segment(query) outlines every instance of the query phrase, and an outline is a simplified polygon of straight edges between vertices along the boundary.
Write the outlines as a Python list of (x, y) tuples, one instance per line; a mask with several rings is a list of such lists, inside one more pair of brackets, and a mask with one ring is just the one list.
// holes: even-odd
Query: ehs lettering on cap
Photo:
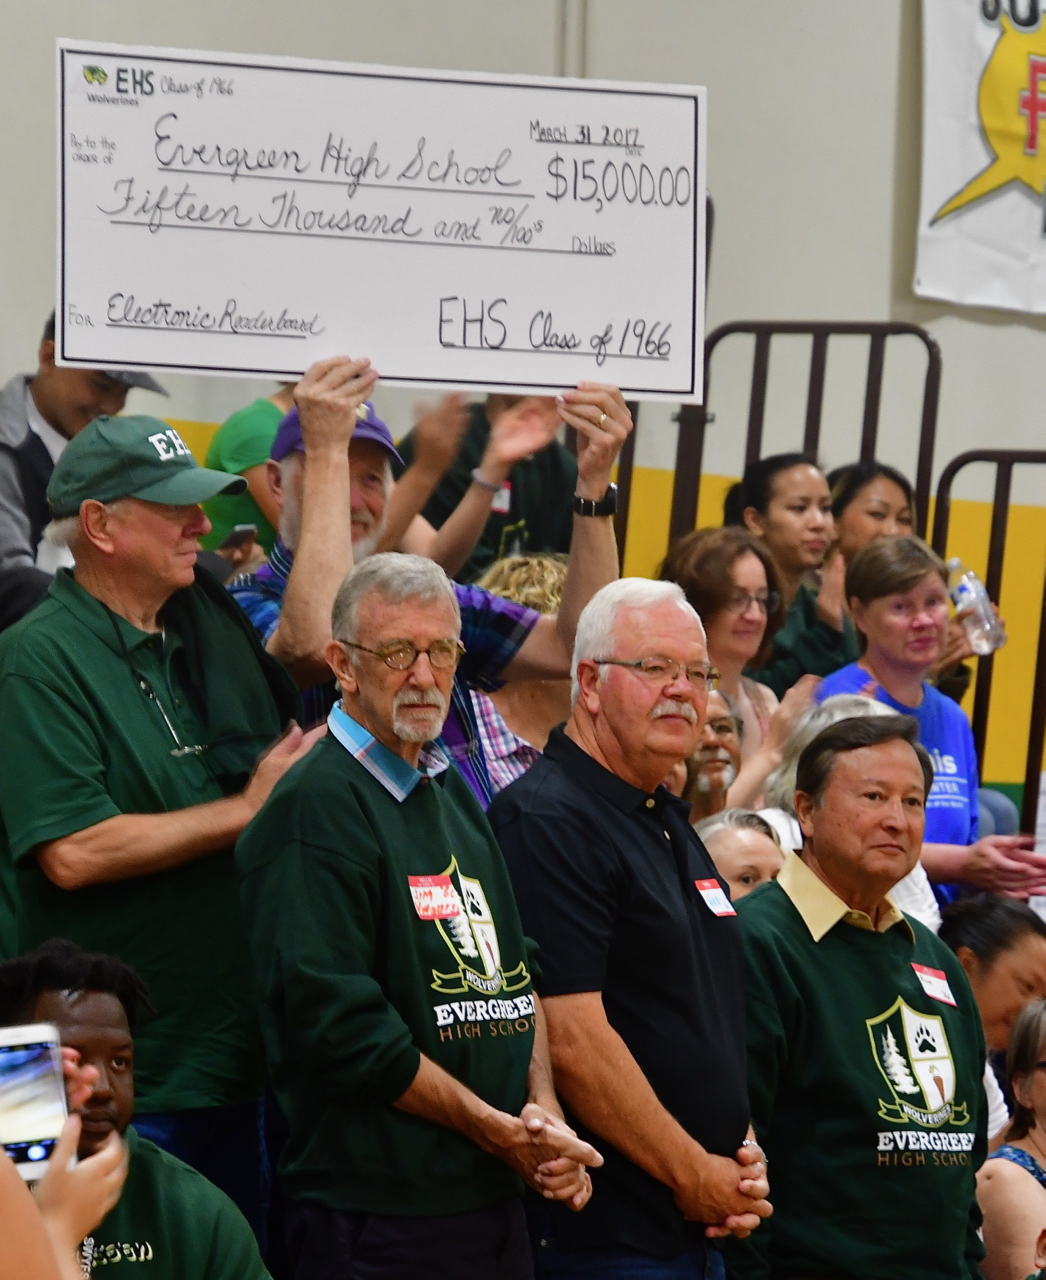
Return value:
[(736, 912), (729, 898), (719, 883), (716, 879), (705, 879), (703, 880), (695, 880), (695, 886), (706, 904), (713, 913), (718, 916), (735, 916)]
[(495, 495), (492, 502), (491, 507), (492, 512), (499, 514), (509, 514), (511, 506), (511, 482), (505, 481)]
[(449, 875), (440, 876), (407, 876), (417, 916), (424, 920), (433, 920), (453, 918), (461, 914), (461, 908), (459, 898)]
[(171, 429), (148, 436), (148, 440), (156, 450), (160, 458), (165, 461), (191, 454), (189, 449), (176, 431), (172, 429)]
[(952, 1006), (956, 1006), (956, 1002), (949, 986), (946, 975), (943, 971), (912, 962), (912, 967), (922, 986), (927, 995), (934, 999)]

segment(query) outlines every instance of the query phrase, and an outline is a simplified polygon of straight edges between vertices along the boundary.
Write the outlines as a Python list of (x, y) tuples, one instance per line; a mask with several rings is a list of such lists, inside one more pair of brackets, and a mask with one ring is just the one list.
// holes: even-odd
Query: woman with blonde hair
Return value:
[[(501, 791), (530, 767), (543, 751), (551, 729), (570, 716), (570, 679), (514, 681), (491, 693), (470, 688), (480, 739), (494, 793)], [(502, 558), (491, 564), (477, 584), (499, 596), (549, 615), (558, 611), (567, 569), (566, 556), (538, 554), (524, 554)]]

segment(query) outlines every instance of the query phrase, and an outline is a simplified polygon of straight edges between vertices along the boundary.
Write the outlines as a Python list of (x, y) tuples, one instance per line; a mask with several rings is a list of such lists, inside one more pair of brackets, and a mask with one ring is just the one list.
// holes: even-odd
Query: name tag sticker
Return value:
[(500, 514), (508, 514), (511, 506), (511, 483), (506, 481), (497, 492), (494, 497), (491, 506), (492, 512)]
[(423, 920), (433, 920), (457, 917), (461, 912), (458, 896), (449, 876), (407, 876), (417, 916)]
[(695, 886), (706, 904), (714, 915), (724, 917), (737, 915), (729, 898), (719, 883), (716, 879), (706, 879), (704, 880), (695, 880)]
[(943, 971), (932, 968), (912, 962), (912, 966), (926, 994), (932, 998), (955, 1007), (956, 1002), (949, 986), (946, 975)]

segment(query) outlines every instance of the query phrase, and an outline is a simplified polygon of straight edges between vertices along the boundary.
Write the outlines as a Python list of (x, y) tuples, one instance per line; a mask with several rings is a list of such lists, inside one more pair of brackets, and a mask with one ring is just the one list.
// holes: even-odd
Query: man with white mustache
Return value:
[(567, 725), (553, 730), (542, 757), (495, 798), (488, 815), (507, 862), (525, 931), (538, 943), (542, 974), (536, 981), (547, 1023), (553, 1070), (569, 1123), (602, 1151), (606, 1164), (592, 1172), (593, 1205), (576, 1221), (553, 1203), (532, 1204), (531, 1236), (537, 1277), (643, 1274), (653, 1280), (685, 1275), (722, 1277), (722, 1256), (709, 1247), (707, 1237), (749, 1234), (770, 1211), (764, 1159), (750, 1132), (745, 1068), (743, 959), (740, 932), (726, 886), (689, 822), (689, 807), (660, 782), (696, 749), (717, 672), (710, 667), (702, 622), (676, 583), (624, 578), (599, 590), (580, 616), (573, 655), (573, 711)]
[[(327, 659), (332, 601), (347, 572), (382, 543), (382, 526), (389, 510), (389, 460), (399, 458), (387, 427), (375, 417), (367, 399), (379, 378), (367, 359), (343, 356), (315, 363), (295, 387), (296, 410), (284, 419), (273, 445), (270, 478), (283, 509), (280, 534), (267, 567), (230, 583), (230, 590), (250, 617), (268, 651), (282, 662), (302, 691), (306, 728), (324, 721), (337, 696)], [(472, 585), (456, 585), (465, 651), (449, 701), (441, 742), (484, 809), (494, 794), (470, 696), (470, 687), (492, 692), (506, 681), (567, 678), (576, 620), (595, 591), (618, 576), (618, 561), (613, 522), (617, 492), (609, 477), (618, 453), (633, 425), (619, 388), (583, 381), (555, 398), (526, 396), (502, 414), (492, 429), (488, 450), (454, 516), (438, 531), (442, 540), (459, 513), (465, 526), (479, 512), (478, 531), (513, 458), (544, 447), (562, 422), (577, 431), (577, 474), (570, 558), (558, 613), (545, 615)], [(398, 542), (393, 515), (384, 539)], [(420, 550), (401, 542), (403, 550)]]
[(579, 1211), (592, 1193), (587, 1169), (602, 1158), (566, 1124), (554, 1092), (541, 1006), (532, 987), (530, 950), (522, 932), (507, 871), (480, 806), (438, 743), (461, 650), (461, 615), (454, 586), (435, 562), (412, 554), (373, 555), (350, 573), (335, 597), (328, 657), (341, 691), (312, 768), (295, 770), (236, 846), (241, 898), (259, 989), (262, 1029), (272, 1083), (291, 1130), (280, 1161), (294, 1274), (316, 1280), (369, 1280), (431, 1274), (434, 1258), (442, 1277), (529, 1280), (532, 1274), (521, 1193), (524, 1184)]

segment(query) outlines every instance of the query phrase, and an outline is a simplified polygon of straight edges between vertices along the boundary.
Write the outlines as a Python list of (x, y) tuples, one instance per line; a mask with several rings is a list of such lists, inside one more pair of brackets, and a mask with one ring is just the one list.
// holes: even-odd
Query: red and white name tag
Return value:
[(407, 876), (416, 912), (422, 920), (448, 919), (458, 916), (461, 912), (459, 900), (449, 875), (443, 876)]
[(729, 898), (719, 883), (716, 879), (706, 879), (704, 880), (695, 880), (695, 885), (705, 903), (716, 916), (735, 916), (736, 913)]
[(491, 506), (492, 512), (500, 514), (509, 514), (511, 505), (511, 483), (506, 480), (494, 496)]
[(956, 1002), (949, 986), (946, 975), (943, 971), (932, 968), (912, 962), (912, 966), (926, 994), (932, 998), (955, 1007)]

